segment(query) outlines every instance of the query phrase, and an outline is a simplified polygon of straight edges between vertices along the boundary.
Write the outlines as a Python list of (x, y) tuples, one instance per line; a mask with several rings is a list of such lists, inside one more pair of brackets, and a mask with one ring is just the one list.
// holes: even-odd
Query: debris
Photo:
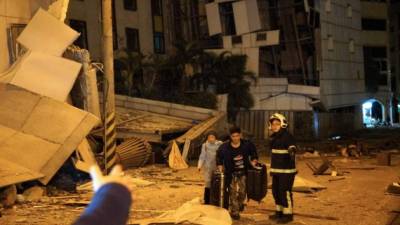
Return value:
[[(21, 59), (16, 62), (6, 74), (8, 78), (0, 86), (0, 136), (1, 142), (0, 161), (1, 165), (11, 165), (11, 168), (0, 172), (0, 187), (35, 179), (39, 179), (43, 184), (47, 184), (73, 151), (94, 126), (99, 123), (99, 119), (91, 114), (64, 103), (72, 88), (82, 64), (61, 57), (67, 47), (80, 35), (61, 21), (43, 10), (39, 9), (17, 40), (21, 44), (29, 50)], [(59, 19), (63, 17), (61, 12)]]
[(170, 168), (177, 169), (185, 169), (189, 167), (185, 161), (183, 159), (176, 141), (173, 141), (172, 148), (172, 149), (169, 155), (169, 159), (168, 161)]
[(17, 197), (16, 202), (19, 203), (24, 203), (26, 201), (24, 196), (22, 194), (18, 194)]
[(2, 190), (0, 190), (0, 204), (4, 206), (5, 207), (11, 207), (16, 202), (17, 198), (17, 192), (16, 185), (11, 185)]
[(82, 63), (82, 69), (70, 93), (71, 100), (75, 106), (85, 110), (100, 118), (101, 118), (100, 109), (99, 94), (97, 84), (97, 80), (96, 73), (97, 71), (91, 62), (92, 62), (89, 51), (85, 49), (81, 49), (76, 46), (70, 46), (64, 54), (63, 57), (73, 60), (77, 62)]
[[(81, 68), (81, 64), (64, 58), (45, 54), (38, 52), (27, 52), (24, 56), (13, 78), (10, 83), (36, 93), (62, 102), (66, 101), (67, 97), (71, 90)], [(53, 75), (57, 73), (57, 77)]]
[(317, 151), (313, 151), (312, 153), (310, 152), (305, 152), (302, 156), (302, 158), (319, 158), (320, 156), (319, 152)]
[(349, 155), (354, 157), (359, 158), (361, 153), (360, 150), (357, 146), (357, 145), (352, 144), (348, 146), (348, 149)]
[(50, 13), (56, 18), (61, 21), (64, 21), (67, 13), (69, 0), (58, 0), (54, 2), (49, 6), (48, 12)]
[[(325, 216), (309, 214), (299, 213), (294, 213), (295, 216), (309, 218), (324, 220), (328, 220), (337, 221), (339, 220), (339, 218), (330, 216)], [(261, 211), (274, 212), (276, 211), (274, 210), (268, 209), (264, 209)]]
[[(6, 170), (0, 172), (0, 187), (15, 183), (36, 179), (42, 177), (39, 181), (46, 185), (57, 171), (69, 157), (82, 140), (99, 121), (99, 119), (88, 113), (62, 102), (57, 101), (28, 91), (10, 84), (0, 84), (0, 140), (0, 160), (10, 162), (5, 164), (13, 165), (13, 174)], [(25, 174), (22, 176), (14, 176), (21, 172)], [(26, 149), (32, 149), (27, 152)]]
[(23, 195), (26, 201), (32, 202), (37, 201), (39, 201), (45, 194), (45, 189), (43, 187), (35, 186), (24, 191)]
[(64, 205), (74, 207), (82, 207), (82, 206), (84, 207), (90, 204), (90, 201), (88, 200), (68, 200), (64, 202), (61, 203)]
[(150, 144), (144, 140), (139, 138), (134, 137), (129, 139), (125, 141), (121, 144), (117, 146), (116, 151), (117, 157), (117, 161), (121, 164), (122, 164), (124, 168), (139, 167), (144, 166), (148, 161), (149, 160), (152, 153), (152, 149)]
[(336, 181), (343, 180), (346, 178), (344, 177), (341, 177), (337, 178), (333, 178), (328, 180), (329, 182)]
[(319, 190), (326, 189), (326, 187), (321, 185), (317, 183), (303, 178), (299, 176), (296, 176), (295, 179), (294, 183), (293, 188), (292, 190), (295, 192), (311, 192), (314, 190)]
[(395, 182), (393, 183), (388, 186), (386, 191), (391, 194), (393, 194), (400, 195), (400, 184), (399, 182)]
[[(75, 31), (62, 22), (58, 20), (53, 16), (49, 13), (41, 9), (39, 9), (18, 38), (17, 41), (21, 44), (28, 49), (32, 51), (36, 51), (44, 53), (55, 56), (61, 56), (68, 46), (72, 44), (79, 36), (79, 33)], [(44, 63), (48, 66), (47, 62), (42, 62)]]
[(314, 175), (323, 175), (330, 167), (332, 170), (336, 170), (336, 168), (337, 167), (333, 166), (332, 162), (327, 159), (328, 158), (322, 157), (321, 156), (322, 162), (322, 164), (321, 165), (317, 167), (311, 162), (306, 162), (306, 165), (312, 170)]
[[(377, 168), (375, 167), (368, 166), (365, 166), (361, 167), (341, 167), (339, 168), (338, 166), (338, 169), (345, 170), (374, 170)], [(343, 172), (345, 172), (344, 170)]]
[(172, 146), (170, 145), (165, 149), (163, 154), (166, 155), (169, 153), (171, 155), (169, 151), (171, 150), (172, 151), (174, 147), (174, 141), (178, 144), (184, 144), (184, 147), (183, 152), (181, 158), (185, 161), (187, 160), (187, 156), (188, 156), (191, 144), (191, 142), (200, 137), (204, 132), (212, 127), (224, 118), (226, 114), (223, 112), (218, 112), (217, 114), (210, 118), (196, 125), (189, 130), (184, 134), (173, 141)]
[(312, 170), (314, 175), (321, 175), (325, 173), (329, 168), (329, 162), (325, 162), (327, 161), (323, 162), (320, 166), (316, 167), (312, 162), (306, 162), (306, 165)]
[(169, 223), (176, 224), (189, 223), (203, 225), (217, 224), (220, 225), (231, 225), (232, 221), (228, 211), (226, 209), (214, 206), (201, 204), (199, 198), (196, 198), (191, 201), (187, 202), (180, 207), (176, 210), (164, 213), (156, 218), (144, 219), (130, 222), (127, 224), (134, 225), (145, 225), (161, 223)]
[(19, 223), (23, 223), (27, 222), (27, 219), (25, 218), (18, 218), (20, 219), (16, 219), (15, 222)]
[(90, 167), (95, 164), (97, 164), (96, 160), (90, 145), (86, 137), (78, 146), (76, 152), (76, 160), (74, 160), (74, 164), (75, 168), (76, 168), (84, 172), (90, 173)]
[[(129, 180), (133, 187), (144, 187), (154, 185), (155, 183), (153, 182), (138, 178), (135, 178), (129, 177)], [(91, 181), (77, 187), (77, 190), (80, 191), (91, 191), (93, 190), (92, 183)]]
[(202, 180), (189, 179), (175, 178), (171, 178), (155, 177), (148, 177), (149, 179), (163, 181), (167, 181), (176, 183), (177, 182), (181, 182), (186, 183), (184, 182), (193, 183), (204, 183), (204, 181)]
[(377, 164), (383, 166), (391, 166), (391, 153), (389, 152), (382, 152), (377, 154)]

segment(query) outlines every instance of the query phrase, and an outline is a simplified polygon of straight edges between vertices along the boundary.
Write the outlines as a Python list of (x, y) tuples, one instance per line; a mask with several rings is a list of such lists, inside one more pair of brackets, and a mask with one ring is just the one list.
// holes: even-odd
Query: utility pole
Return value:
[(103, 88), (103, 121), (104, 131), (103, 135), (104, 145), (104, 152), (105, 174), (109, 173), (110, 169), (116, 164), (116, 138), (115, 115), (115, 102), (114, 83), (113, 54), (114, 56), (113, 47), (113, 39), (112, 16), (112, 0), (102, 0), (102, 15), (103, 49), (102, 47), (105, 80)]

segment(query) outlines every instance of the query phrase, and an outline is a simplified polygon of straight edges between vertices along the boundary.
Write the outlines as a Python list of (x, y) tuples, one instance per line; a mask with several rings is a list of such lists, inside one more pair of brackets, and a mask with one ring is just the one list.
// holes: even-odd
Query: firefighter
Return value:
[(291, 222), (293, 219), (293, 202), (292, 189), (295, 177), (297, 173), (295, 162), (295, 153), (296, 151), (295, 138), (287, 131), (288, 123), (285, 117), (278, 113), (274, 113), (269, 119), (268, 127), (271, 132), (270, 138), (271, 162), (270, 174), (272, 177), (272, 191), (276, 206), (276, 210), (275, 214), (269, 216), (269, 219), (275, 221), (280, 224), (285, 224)]

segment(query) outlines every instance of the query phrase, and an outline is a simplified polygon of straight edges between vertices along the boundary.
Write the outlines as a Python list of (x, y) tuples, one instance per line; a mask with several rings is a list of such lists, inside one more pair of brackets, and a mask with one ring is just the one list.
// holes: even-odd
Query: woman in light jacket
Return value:
[(205, 143), (203, 143), (198, 163), (198, 169), (199, 171), (203, 170), (204, 179), (205, 183), (204, 198), (204, 204), (210, 204), (210, 191), (212, 175), (213, 173), (216, 169), (216, 154), (219, 147), (222, 143), (221, 141), (217, 140), (217, 136), (216, 132), (211, 130), (207, 134), (206, 138), (207, 138)]

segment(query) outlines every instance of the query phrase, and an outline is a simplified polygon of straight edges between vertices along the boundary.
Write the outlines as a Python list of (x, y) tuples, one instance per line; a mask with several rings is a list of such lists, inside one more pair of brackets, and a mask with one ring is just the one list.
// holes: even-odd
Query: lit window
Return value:
[(160, 54), (166, 53), (165, 52), (165, 46), (164, 37), (163, 33), (161, 33), (155, 32), (154, 35), (154, 52)]

